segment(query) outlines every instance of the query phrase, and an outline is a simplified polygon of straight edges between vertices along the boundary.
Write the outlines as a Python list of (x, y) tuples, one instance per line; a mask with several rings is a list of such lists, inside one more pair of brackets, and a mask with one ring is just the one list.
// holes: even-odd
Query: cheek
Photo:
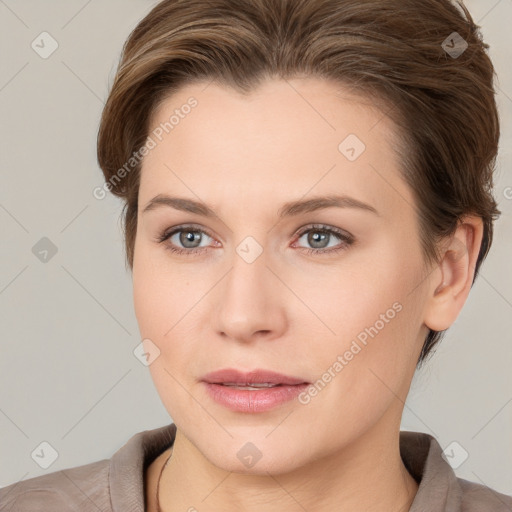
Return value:
[[(400, 321), (405, 316), (403, 312), (405, 304), (413, 298), (409, 293), (413, 287), (412, 283), (416, 282), (417, 267), (407, 266), (391, 244), (374, 244), (371, 249), (360, 251), (340, 261), (339, 265), (334, 266), (303, 269), (299, 272), (286, 270), (285, 281), (293, 283), (293, 290), (307, 305), (316, 318), (308, 317), (308, 325), (314, 322), (326, 341), (332, 343), (333, 349), (340, 350), (353, 339), (357, 337), (362, 341), (377, 330), (380, 337), (385, 337), (385, 333), (391, 331)], [(293, 317), (298, 324), (304, 323), (304, 307), (301, 305), (301, 316)]]
[[(323, 346), (323, 350), (316, 353), (311, 364), (315, 366), (316, 380), (313, 384), (317, 394), (309, 399), (310, 414), (319, 418), (329, 418), (329, 425), (323, 425), (326, 437), (339, 440), (341, 431), (343, 439), (363, 433), (391, 410), (399, 411), (406, 398), (410, 374), (415, 364), (414, 334), (412, 330), (414, 310), (410, 308), (408, 303), (395, 301), (396, 295), (392, 293), (375, 297), (365, 303), (347, 302), (345, 310), (331, 317), (338, 336)], [(305, 396), (302, 403), (308, 403)]]
[(141, 246), (133, 267), (133, 292), (134, 308), (139, 328), (141, 339), (150, 339), (158, 348), (161, 354), (149, 367), (154, 380), (165, 386), (178, 386), (171, 376), (183, 373), (186, 368), (190, 369), (190, 363), (199, 352), (195, 340), (202, 338), (190, 327), (205, 324), (199, 320), (199, 315), (204, 314), (200, 298), (206, 294), (211, 286), (206, 280), (199, 281), (193, 277), (192, 267), (171, 265), (167, 259), (163, 265), (160, 254), (158, 257), (148, 249)]
[(378, 411), (382, 400), (393, 399), (395, 393), (401, 393), (402, 387), (415, 363), (416, 354), (418, 350), (417, 337), (421, 326), (420, 307), (421, 298), (415, 293), (410, 293), (419, 281), (421, 271), (417, 258), (415, 265), (410, 265), (390, 246), (380, 251), (378, 260), (373, 256), (350, 267), (350, 271), (333, 272), (331, 278), (323, 283), (322, 292), (310, 293), (308, 304), (330, 329), (322, 340), (323, 350), (315, 355), (317, 376), (324, 382), (330, 379), (330, 374), (335, 376), (328, 385), (336, 396), (332, 399), (337, 403), (343, 403), (355, 411), (360, 407)]
[(197, 301), (198, 286), (194, 287), (189, 275), (170, 270), (161, 265), (156, 265), (149, 255), (142, 257), (133, 266), (133, 288), (135, 312), (140, 331), (141, 339), (152, 340), (143, 342), (146, 350), (146, 345), (150, 349), (152, 344), (156, 345), (159, 355), (148, 367), (156, 390), (169, 415), (175, 420), (183, 417), (183, 411), (187, 411), (193, 406), (189, 392), (184, 390), (188, 385), (186, 372), (192, 368), (200, 349), (195, 342), (194, 333), (186, 328), (197, 323), (194, 318), (200, 308), (192, 307)]
[(160, 250), (152, 250), (142, 244), (136, 247), (136, 255), (133, 268), (133, 295), (135, 314), (143, 337), (162, 339), (173, 334), (171, 330), (187, 312), (187, 304), (194, 298), (188, 296), (194, 294), (188, 269), (181, 271), (179, 267), (171, 266), (168, 261), (166, 265)]

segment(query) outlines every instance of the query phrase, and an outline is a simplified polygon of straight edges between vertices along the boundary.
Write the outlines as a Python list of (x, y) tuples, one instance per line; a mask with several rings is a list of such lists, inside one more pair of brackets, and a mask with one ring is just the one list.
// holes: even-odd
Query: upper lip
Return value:
[(295, 385), (307, 383), (304, 379), (296, 377), (292, 377), (268, 370), (262, 369), (257, 369), (247, 372), (240, 371), (236, 369), (227, 368), (211, 372), (203, 376), (202, 380), (206, 382), (219, 384), (224, 383), (231, 383), (242, 386), (247, 385), (261, 383)]

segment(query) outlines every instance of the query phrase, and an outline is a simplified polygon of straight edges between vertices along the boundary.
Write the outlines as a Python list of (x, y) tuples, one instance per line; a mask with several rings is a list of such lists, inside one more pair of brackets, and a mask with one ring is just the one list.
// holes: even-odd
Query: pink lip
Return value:
[(271, 371), (262, 369), (256, 369), (249, 372), (242, 372), (235, 369), (228, 368), (212, 372), (205, 375), (202, 379), (205, 382), (217, 384), (222, 383), (234, 383), (240, 385), (248, 385), (256, 383), (264, 383), (290, 385), (296, 385), (305, 383), (309, 383), (301, 378), (288, 376)]
[[(310, 385), (302, 379), (292, 377), (269, 371), (259, 369), (246, 373), (233, 369), (224, 369), (205, 375), (202, 380), (210, 397), (218, 403), (233, 411), (254, 413), (266, 411), (293, 399)], [(278, 384), (272, 388), (264, 388), (256, 390), (243, 390), (221, 384), (224, 383), (232, 383), (242, 386), (260, 383)]]

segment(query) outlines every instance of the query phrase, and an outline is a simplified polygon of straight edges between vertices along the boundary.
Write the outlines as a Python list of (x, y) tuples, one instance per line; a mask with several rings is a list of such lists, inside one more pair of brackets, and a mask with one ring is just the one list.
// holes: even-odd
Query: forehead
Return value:
[(400, 176), (397, 154), (393, 148), (398, 140), (395, 124), (368, 98), (357, 96), (338, 84), (317, 78), (302, 78), (291, 80), (268, 80), (249, 94), (244, 95), (228, 87), (216, 83), (202, 82), (187, 85), (167, 98), (152, 115), (149, 133), (156, 145), (143, 160), (140, 194), (143, 200), (159, 193), (178, 189), (190, 196), (191, 189), (202, 199), (211, 203), (233, 200), (233, 196), (256, 204), (263, 196), (278, 201), (302, 196), (310, 191), (315, 194), (329, 192), (350, 193), (365, 201), (385, 207), (401, 196), (401, 200), (412, 201), (410, 192)]

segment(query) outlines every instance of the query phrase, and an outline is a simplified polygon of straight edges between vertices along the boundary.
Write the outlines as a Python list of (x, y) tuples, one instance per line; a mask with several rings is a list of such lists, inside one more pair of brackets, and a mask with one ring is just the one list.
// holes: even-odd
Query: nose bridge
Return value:
[(232, 259), (232, 263), (231, 270), (228, 275), (225, 289), (224, 302), (234, 300), (234, 303), (240, 305), (241, 312), (247, 307), (258, 307), (258, 301), (270, 300), (266, 297), (267, 289), (266, 283), (270, 273), (267, 267), (268, 261), (268, 256), (262, 246), (251, 237), (247, 237), (251, 239), (244, 239), (235, 249)]
[(284, 320), (282, 306), (279, 299), (279, 293), (277, 283), (272, 283), (276, 278), (267, 267), (269, 263), (269, 256), (263, 246), (252, 237), (246, 237), (234, 250), (231, 262), (231, 268), (226, 276), (220, 292), (218, 311), (218, 330), (223, 332), (230, 337), (245, 340), (249, 339), (254, 334), (261, 331), (279, 331)]

